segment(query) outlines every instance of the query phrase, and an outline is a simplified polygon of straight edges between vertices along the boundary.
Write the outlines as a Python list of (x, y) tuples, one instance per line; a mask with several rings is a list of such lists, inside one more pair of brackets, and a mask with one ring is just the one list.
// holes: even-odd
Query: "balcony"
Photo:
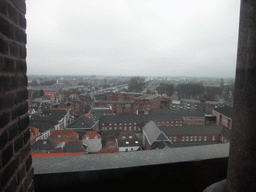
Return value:
[(42, 191), (85, 191), (89, 189), (99, 189), (99, 185), (102, 190), (106, 189), (112, 191), (129, 190), (142, 190), (156, 188), (159, 190), (180, 191), (202, 191), (208, 186), (215, 182), (225, 179), (227, 174), (227, 166), (228, 160), (229, 144), (216, 144), (214, 145), (190, 147), (143, 151), (131, 152), (126, 152), (111, 154), (100, 154), (77, 156), (38, 158), (33, 159), (35, 191), (41, 192)]

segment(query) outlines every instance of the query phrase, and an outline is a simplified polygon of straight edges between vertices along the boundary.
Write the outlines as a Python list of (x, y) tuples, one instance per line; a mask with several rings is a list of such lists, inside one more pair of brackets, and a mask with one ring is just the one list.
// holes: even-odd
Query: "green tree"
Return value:
[(142, 91), (145, 84), (145, 79), (141, 77), (132, 77), (129, 83), (128, 84), (128, 90), (132, 92), (140, 92)]
[(203, 95), (204, 91), (204, 88), (202, 84), (194, 83), (188, 83), (186, 84), (181, 84), (177, 85), (176, 90), (177, 91), (180, 98), (186, 98), (184, 99), (194, 98), (198, 96)]
[(161, 94), (165, 93), (169, 96), (171, 96), (174, 92), (174, 88), (173, 84), (161, 83), (157, 88), (158, 93)]
[(39, 96), (44, 96), (44, 92), (42, 88), (39, 92)]

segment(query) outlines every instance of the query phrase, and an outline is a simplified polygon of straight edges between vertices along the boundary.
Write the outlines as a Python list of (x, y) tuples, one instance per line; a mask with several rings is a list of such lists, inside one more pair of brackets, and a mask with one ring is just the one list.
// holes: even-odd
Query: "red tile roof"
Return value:
[(119, 152), (119, 148), (104, 148), (100, 150), (99, 153), (118, 153)]
[(94, 120), (95, 120), (95, 119), (89, 111), (86, 115), (85, 113), (85, 117), (89, 117)]
[[(56, 138), (60, 139), (71, 138), (78, 138), (78, 134), (73, 130), (56, 130), (47, 138)], [(60, 135), (61, 135), (61, 137), (57, 137)]]
[(98, 140), (99, 139), (101, 138), (100, 134), (97, 133), (97, 131), (89, 131), (84, 135), (83, 139), (87, 139), (85, 138), (91, 139), (95, 139), (96, 135)]
[(33, 108), (28, 108), (29, 113), (33, 113), (31, 112), (35, 109)]
[(42, 134), (34, 127), (29, 127), (33, 134), (37, 136), (38, 136), (38, 132), (40, 136)]
[(57, 94), (57, 92), (44, 92), (44, 95), (52, 95), (56, 96)]

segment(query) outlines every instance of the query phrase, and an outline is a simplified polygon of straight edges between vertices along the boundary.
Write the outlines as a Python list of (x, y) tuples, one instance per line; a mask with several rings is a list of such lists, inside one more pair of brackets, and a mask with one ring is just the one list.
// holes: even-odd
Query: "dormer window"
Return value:
[(131, 137), (133, 136), (129, 136), (129, 139), (133, 138)]
[(59, 135), (56, 137), (61, 138), (61, 135)]
[(97, 135), (96, 134), (95, 139), (98, 139)]
[(90, 139), (89, 138), (88, 134), (86, 137), (86, 140)]
[(124, 139), (127, 137), (123, 136), (121, 137)]

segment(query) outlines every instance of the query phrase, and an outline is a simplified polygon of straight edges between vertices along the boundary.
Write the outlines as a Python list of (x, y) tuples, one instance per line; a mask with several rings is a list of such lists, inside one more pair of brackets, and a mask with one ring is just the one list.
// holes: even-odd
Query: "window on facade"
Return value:
[(136, 145), (138, 142), (139, 141), (135, 141)]
[(207, 141), (207, 136), (204, 136), (204, 141)]
[(193, 141), (193, 136), (190, 136), (190, 141)]
[(186, 136), (186, 141), (189, 141), (189, 136)]
[(197, 136), (194, 136), (194, 141), (197, 141)]
[(201, 136), (199, 136), (199, 141), (201, 141)]
[(215, 141), (215, 136), (213, 134), (212, 139), (212, 141)]
[(127, 127), (124, 127), (124, 130), (127, 130)]
[(172, 141), (176, 142), (176, 136), (175, 135), (173, 139), (175, 139)]
[(171, 140), (169, 141), (172, 141), (172, 137), (168, 138)]
[(129, 144), (129, 141), (126, 141), (126, 144)]
[(182, 141), (185, 141), (185, 136), (182, 136)]

